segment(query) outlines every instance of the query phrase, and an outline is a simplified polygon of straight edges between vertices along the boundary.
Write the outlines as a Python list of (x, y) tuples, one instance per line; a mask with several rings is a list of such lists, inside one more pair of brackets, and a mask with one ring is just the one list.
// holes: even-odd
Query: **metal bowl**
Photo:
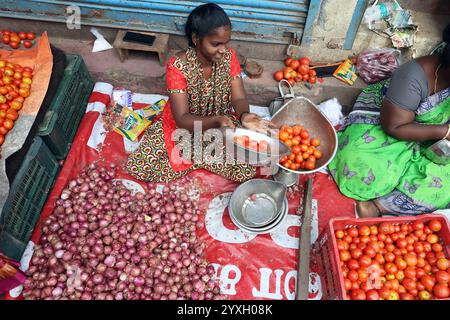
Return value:
[(285, 198), (280, 213), (275, 220), (271, 223), (267, 225), (259, 227), (249, 227), (241, 224), (235, 217), (232, 213), (232, 212), (229, 206), (229, 211), (230, 217), (232, 221), (238, 228), (247, 233), (256, 234), (264, 234), (272, 232), (278, 227), (280, 226), (285, 219), (288, 214), (288, 201), (286, 197)]
[[(265, 166), (271, 163), (277, 163), (281, 157), (290, 154), (290, 148), (278, 139), (278, 137), (271, 137), (268, 135), (254, 131), (242, 128), (231, 129), (229, 128), (220, 128), (225, 138), (225, 145), (227, 154), (231, 156), (234, 159), (244, 163), (250, 164), (254, 166)], [(269, 144), (269, 152), (265, 153), (248, 149), (235, 143), (233, 139), (237, 136), (245, 136), (246, 134), (250, 139), (258, 142), (265, 141)]]
[[(283, 184), (275, 181), (263, 179), (254, 179), (243, 183), (237, 187), (230, 198), (229, 209), (230, 216), (235, 220), (237, 220), (239, 224), (248, 228), (257, 228), (269, 225), (277, 219), (281, 213), (286, 195), (287, 187)], [(255, 195), (254, 199), (252, 199), (252, 195)]]
[(284, 183), (287, 187), (289, 187), (299, 183), (299, 177), (300, 177), (298, 173), (294, 173), (294, 171), (290, 170), (289, 171), (285, 168), (280, 166), (279, 165), (277, 173), (273, 175), (273, 179), (278, 182)]
[(299, 124), (310, 132), (311, 137), (319, 138), (321, 142), (319, 149), (323, 154), (322, 158), (316, 161), (317, 167), (312, 170), (304, 170), (298, 171), (285, 168), (278, 163), (279, 166), (285, 170), (298, 174), (309, 174), (320, 170), (331, 162), (335, 155), (337, 150), (337, 134), (332, 124), (309, 99), (302, 97), (295, 97), (288, 102), (274, 114), (271, 121), (280, 127), (283, 125), (291, 125)]

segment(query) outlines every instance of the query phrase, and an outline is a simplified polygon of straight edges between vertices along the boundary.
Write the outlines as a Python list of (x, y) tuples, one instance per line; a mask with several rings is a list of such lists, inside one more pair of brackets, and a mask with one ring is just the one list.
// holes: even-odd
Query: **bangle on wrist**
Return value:
[(443, 140), (448, 138), (450, 134), (450, 124), (448, 124), (448, 128), (446, 133), (444, 137), (443, 136)]
[(242, 118), (245, 114), (249, 114), (251, 112), (244, 112), (242, 113), (241, 114), (239, 120), (242, 124)]

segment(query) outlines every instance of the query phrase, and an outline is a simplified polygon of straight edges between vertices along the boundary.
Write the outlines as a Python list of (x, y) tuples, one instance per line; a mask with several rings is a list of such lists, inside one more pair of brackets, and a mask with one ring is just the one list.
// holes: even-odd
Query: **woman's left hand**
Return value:
[(262, 119), (261, 117), (256, 114), (252, 113), (247, 113), (242, 116), (241, 122), (242, 121), (243, 126), (248, 129), (266, 134), (271, 130), (278, 129), (278, 126), (273, 123), (273, 122)]

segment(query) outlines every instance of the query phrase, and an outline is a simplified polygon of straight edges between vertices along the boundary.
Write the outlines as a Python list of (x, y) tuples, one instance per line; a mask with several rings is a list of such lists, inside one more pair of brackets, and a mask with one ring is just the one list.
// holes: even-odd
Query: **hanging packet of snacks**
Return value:
[(118, 115), (118, 116), (114, 124), (114, 131), (127, 138), (132, 141), (135, 141), (139, 136), (152, 122), (138, 114), (134, 111), (117, 103), (114, 101), (112, 105), (114, 114)]
[(346, 59), (335, 71), (333, 74), (333, 76), (342, 81), (350, 85), (353, 85), (357, 78), (358, 77), (356, 73), (356, 66), (352, 63), (350, 59)]

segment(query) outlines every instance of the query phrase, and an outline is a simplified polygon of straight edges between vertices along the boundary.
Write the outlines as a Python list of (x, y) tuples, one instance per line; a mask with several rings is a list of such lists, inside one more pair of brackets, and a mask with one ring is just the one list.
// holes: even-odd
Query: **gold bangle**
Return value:
[(445, 136), (444, 135), (443, 140), (446, 139), (447, 139), (447, 138), (450, 134), (450, 124), (448, 124), (448, 129)]

